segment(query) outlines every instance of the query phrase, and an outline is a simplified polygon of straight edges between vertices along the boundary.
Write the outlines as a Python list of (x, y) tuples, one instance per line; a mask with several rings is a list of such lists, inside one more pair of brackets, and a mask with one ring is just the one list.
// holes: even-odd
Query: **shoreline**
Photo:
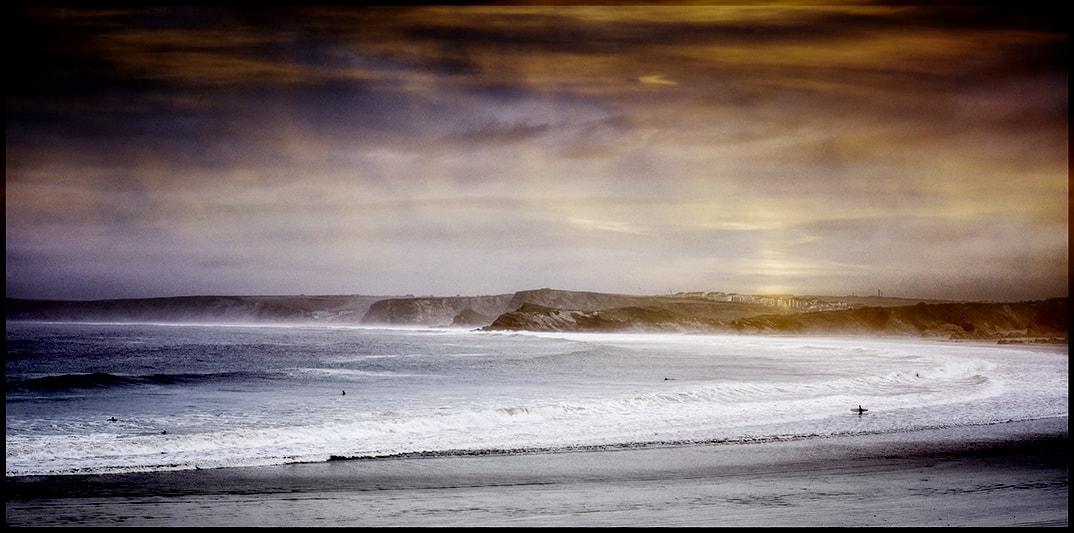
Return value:
[(1068, 416), (1037, 420), (898, 433), (736, 444), (701, 444), (668, 447), (509, 455), (413, 457), (153, 473), (15, 477), (4, 480), (7, 526), (78, 526), (597, 526), (1067, 526), (1068, 489)]

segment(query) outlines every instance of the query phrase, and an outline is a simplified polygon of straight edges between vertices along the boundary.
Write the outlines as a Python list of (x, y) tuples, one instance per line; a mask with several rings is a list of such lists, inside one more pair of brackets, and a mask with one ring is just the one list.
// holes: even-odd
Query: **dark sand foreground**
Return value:
[(1066, 526), (1068, 522), (1068, 418), (897, 434), (746, 444), (720, 444), (625, 450), (503, 456), (433, 457), (122, 475), (6, 478), (6, 524), (16, 526), (812, 526)]

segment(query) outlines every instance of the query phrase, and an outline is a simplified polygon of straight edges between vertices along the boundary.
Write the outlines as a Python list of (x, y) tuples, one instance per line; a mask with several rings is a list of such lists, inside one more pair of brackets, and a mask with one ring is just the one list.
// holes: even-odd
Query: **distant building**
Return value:
[(799, 297), (791, 294), (765, 295), (752, 295), (718, 292), (714, 291), (705, 293), (687, 292), (675, 294), (680, 297), (701, 298), (713, 301), (759, 305), (771, 307), (780, 307), (808, 311), (824, 311), (849, 309), (849, 304), (839, 301), (827, 301), (814, 298)]
[(679, 292), (672, 295), (674, 297), (678, 298), (701, 299), (705, 299), (705, 292)]

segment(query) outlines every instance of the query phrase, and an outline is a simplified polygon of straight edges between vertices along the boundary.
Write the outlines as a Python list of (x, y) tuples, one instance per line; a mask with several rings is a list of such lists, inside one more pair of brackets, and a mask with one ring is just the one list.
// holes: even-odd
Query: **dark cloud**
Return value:
[(421, 6), (402, 8), (298, 8), (164, 7), (110, 9), (30, 8), (7, 10), (23, 38), (9, 53), (7, 108), (7, 276), (9, 296), (92, 297), (209, 293), (493, 293), (543, 286), (622, 292), (711, 289), (744, 292), (872, 291), (880, 283), (906, 294), (953, 297), (1047, 296), (1066, 291), (1067, 143), (1066, 30), (1052, 10), (967, 4), (954, 6), (661, 7)]

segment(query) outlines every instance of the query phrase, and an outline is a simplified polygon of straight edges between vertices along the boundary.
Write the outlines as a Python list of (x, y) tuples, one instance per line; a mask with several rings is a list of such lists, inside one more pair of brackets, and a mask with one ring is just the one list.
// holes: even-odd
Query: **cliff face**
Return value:
[(658, 306), (626, 307), (589, 311), (558, 309), (525, 302), (517, 311), (503, 314), (491, 324), (482, 329), (486, 331), (509, 330), (541, 331), (596, 332), (656, 331), (663, 332), (698, 332), (711, 331), (721, 325), (718, 321), (698, 316), (686, 315)]
[(495, 296), (395, 298), (377, 302), (370, 306), (368, 313), (362, 319), (362, 323), (381, 324), (440, 326), (450, 325), (465, 326), (484, 326), (490, 324), (500, 315), (517, 310), (527, 304), (533, 304), (547, 308), (589, 312), (629, 306), (643, 306), (666, 298), (647, 296), (636, 296), (549, 289), (545, 288)]
[(403, 325), (477, 327), (493, 330), (624, 332), (628, 331), (732, 333), (794, 335), (870, 335), (962, 339), (1000, 339), (1010, 342), (1049, 339), (1067, 341), (1069, 319), (1068, 298), (1012, 303), (947, 303), (858, 308), (840, 311), (808, 312), (746, 304), (660, 296), (636, 296), (543, 289), (494, 296), (398, 298), (356, 295), (342, 296), (206, 296), (94, 301), (50, 301), (6, 299), (7, 320), (204, 323), (209, 322), (244, 323), (373, 323)]
[(662, 306), (630, 307), (589, 311), (567, 310), (529, 304), (497, 318), (486, 330), (571, 331), (664, 331), (796, 335), (860, 335), (903, 336), (958, 339), (1068, 338), (1068, 298), (1043, 301), (1012, 303), (981, 303), (919, 304), (911, 306), (881, 308), (877, 307), (825, 312), (770, 314), (732, 319), (721, 319), (711, 314), (701, 315), (682, 308)]
[(236, 323), (295, 323), (310, 322), (355, 323), (365, 314), (369, 306), (384, 297), (357, 295), (335, 296), (204, 296), (84, 301), (59, 301), (6, 299), (6, 320), (109, 322), (158, 322), (181, 323), (219, 322)]
[(513, 295), (496, 295), (494, 296), (401, 298), (395, 298), (383, 300), (373, 303), (362, 319), (362, 323), (406, 325), (443, 326), (455, 324), (458, 315), (463, 314), (458, 320), (462, 322), (474, 320), (476, 316), (493, 317), (503, 313)]
[(1068, 333), (1068, 298), (1041, 301), (1006, 303), (977, 303), (919, 304), (911, 306), (883, 308), (866, 308), (841, 311), (774, 316), (769, 315), (744, 318), (731, 323), (736, 331), (747, 333), (835, 335), (885, 335), (947, 338), (952, 339), (994, 339), (1028, 337), (1066, 337)]
[(587, 292), (541, 289), (489, 296), (403, 298), (359, 295), (328, 296), (204, 296), (86, 301), (59, 301), (6, 299), (6, 320), (195, 323), (206, 322), (251, 323), (299, 323), (312, 322), (475, 327), (488, 325), (501, 315), (528, 303), (567, 309), (589, 311), (650, 303), (661, 297), (629, 296)]

